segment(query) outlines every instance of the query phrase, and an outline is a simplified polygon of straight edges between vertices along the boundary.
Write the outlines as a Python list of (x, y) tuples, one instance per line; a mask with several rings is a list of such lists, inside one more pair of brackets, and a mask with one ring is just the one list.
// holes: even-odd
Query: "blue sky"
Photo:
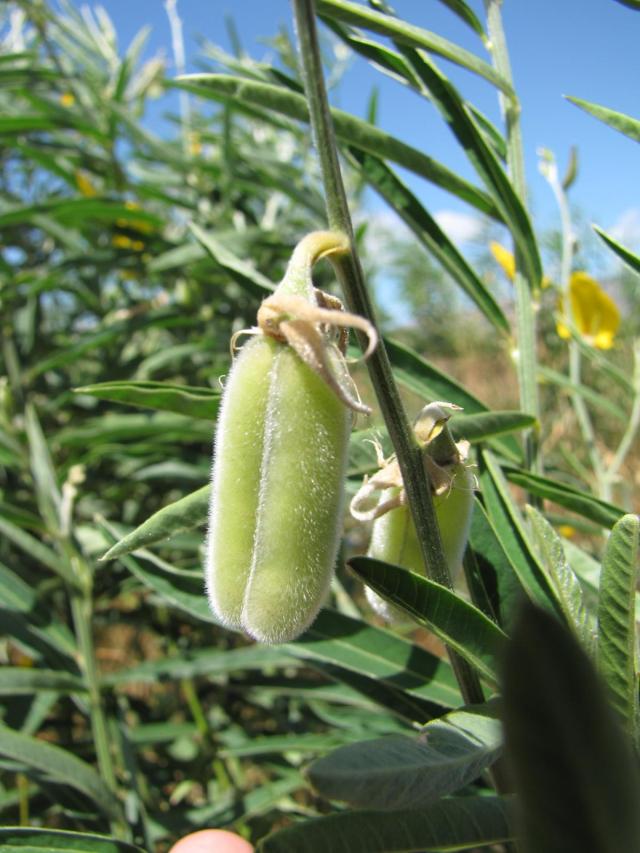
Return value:
[[(636, 116), (640, 115), (640, 14), (612, 0), (504, 0), (504, 18), (516, 87), (520, 95), (531, 203), (537, 228), (556, 228), (558, 220), (554, 199), (545, 181), (539, 175), (537, 150), (541, 145), (554, 151), (563, 170), (571, 145), (579, 146), (580, 176), (572, 192), (572, 200), (587, 220), (596, 222), (631, 245), (640, 244), (640, 151), (635, 143), (603, 125), (563, 99), (564, 94), (575, 95)], [(337, 102), (343, 108), (362, 116), (373, 84), (380, 89), (379, 124), (468, 178), (477, 180), (467, 161), (433, 107), (355, 57), (341, 85)], [(229, 49), (224, 16), (233, 17), (245, 50), (257, 58), (268, 59), (270, 54), (263, 37), (275, 34), (280, 24), (290, 26), (291, 11), (288, 0), (178, 0), (178, 11), (183, 23), (188, 70), (192, 70), (200, 35)], [(172, 60), (169, 26), (163, 0), (102, 0), (125, 47), (138, 29), (148, 23), (153, 29), (147, 54), (163, 49)], [(395, 8), (402, 17), (448, 38), (488, 59), (481, 41), (438, 0), (395, 0)], [(411, 178), (411, 186), (430, 210), (442, 216), (454, 236), (462, 237), (470, 224), (465, 218), (470, 211), (449, 196), (421, 180)], [(494, 87), (443, 60), (439, 62), (465, 96), (497, 123), (501, 120)], [(470, 1), (482, 21), (484, 8), (479, 0)]]

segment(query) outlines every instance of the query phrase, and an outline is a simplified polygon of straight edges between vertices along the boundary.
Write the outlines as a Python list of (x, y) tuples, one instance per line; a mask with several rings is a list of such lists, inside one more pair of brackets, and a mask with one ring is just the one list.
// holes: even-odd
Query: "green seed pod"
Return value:
[[(446, 423), (451, 411), (449, 404), (436, 403), (428, 405), (420, 414), (415, 425), (416, 436), (424, 448), (425, 460), (431, 478), (435, 513), (439, 528), (444, 554), (451, 574), (455, 576), (460, 570), (469, 532), (473, 506), (474, 478), (466, 463), (467, 447), (465, 443), (455, 444), (451, 438)], [(361, 520), (374, 518), (368, 556), (424, 575), (425, 567), (410, 509), (406, 504), (400, 471), (394, 458), (387, 462), (380, 458), (381, 470), (358, 492), (351, 505), (352, 514)], [(407, 621), (406, 615), (367, 587), (365, 591), (368, 602), (379, 615), (391, 622)], [(368, 508), (368, 501), (376, 491), (380, 492), (378, 504)]]
[(320, 256), (316, 242), (322, 237), (331, 250), (345, 250), (343, 241), (336, 247), (336, 235), (319, 234), (305, 253), (297, 249), (284, 282), (258, 314), (262, 330), (243, 347), (226, 381), (216, 433), (207, 550), (206, 581), (211, 610), (225, 626), (243, 631), (263, 643), (287, 642), (298, 636), (314, 619), (328, 591), (340, 538), (343, 503), (343, 487), (352, 414), (342, 400), (354, 391), (338, 348), (327, 338), (325, 327), (338, 312), (321, 308), (309, 287), (311, 265)]

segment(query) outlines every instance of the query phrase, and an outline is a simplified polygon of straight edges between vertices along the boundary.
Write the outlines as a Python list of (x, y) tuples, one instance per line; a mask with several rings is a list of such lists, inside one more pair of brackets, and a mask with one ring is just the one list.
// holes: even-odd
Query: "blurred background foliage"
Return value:
[[(321, 615), (313, 635), (294, 649), (257, 648), (211, 623), (201, 590), (202, 530), (186, 530), (154, 549), (105, 563), (97, 559), (117, 540), (157, 511), (206, 484), (220, 381), (228, 369), (230, 333), (253, 325), (258, 302), (279, 278), (299, 236), (324, 225), (324, 205), (307, 127), (251, 106), (211, 106), (182, 92), (178, 101), (164, 58), (144, 59), (145, 33), (124, 48), (103, 9), (80, 13), (71, 3), (58, 15), (44, 2), (19, 0), (0, 11), (0, 315), (2, 343), (0, 362), (0, 657), (8, 677), (0, 679), (0, 820), (93, 831), (132, 827), (129, 840), (158, 850), (191, 828), (229, 824), (254, 839), (298, 816), (322, 814), (330, 807), (306, 787), (298, 768), (313, 755), (367, 736), (401, 731), (460, 701), (450, 676), (421, 686), (408, 662), (426, 672), (443, 648), (420, 628), (407, 639), (364, 624), (348, 592), (362, 599), (354, 581), (340, 571), (331, 616)], [(363, 177), (345, 167), (365, 267), (376, 291), (385, 330), (461, 381), (491, 407), (517, 407), (517, 388), (509, 353), (466, 297), (404, 230), (367, 214)], [(547, 385), (544, 406), (555, 413), (544, 436), (550, 467), (579, 486), (580, 445), (562, 387)], [(298, 87), (294, 48), (283, 31), (271, 42), (278, 52), (276, 68), (267, 68), (240, 52), (233, 57), (204, 42), (201, 66)], [(615, 361), (628, 365), (631, 336), (639, 332), (638, 288), (630, 273), (612, 284), (626, 308)], [(475, 251), (478, 272), (510, 314), (512, 289), (487, 249), (495, 227), (488, 223)], [(555, 332), (553, 292), (543, 292), (540, 310), (543, 363), (563, 370), (567, 349)], [(31, 753), (35, 734), (39, 744), (67, 750), (83, 761), (82, 768), (67, 767), (56, 750)], [(625, 468), (622, 502), (637, 492), (639, 470), (634, 461)], [(358, 445), (349, 470), (354, 479), (371, 466), (373, 456)], [(345, 67), (326, 40), (329, 75), (336, 86)], [(594, 415), (605, 440), (620, 430), (607, 411)], [(545, 249), (551, 276), (558, 257), (558, 235), (549, 235)], [(585, 370), (596, 391), (609, 385), (594, 363)], [(345, 548), (363, 550), (362, 534), (349, 527)], [(115, 788), (128, 791), (122, 811), (111, 804)], [(84, 394), (75, 389), (107, 382), (115, 388)], [(611, 405), (624, 409), (624, 389), (613, 389)], [(167, 101), (164, 119), (150, 130), (149, 110), (158, 115)], [(319, 271), (319, 286), (334, 287), (327, 270)], [(97, 758), (103, 781), (86, 774)]]

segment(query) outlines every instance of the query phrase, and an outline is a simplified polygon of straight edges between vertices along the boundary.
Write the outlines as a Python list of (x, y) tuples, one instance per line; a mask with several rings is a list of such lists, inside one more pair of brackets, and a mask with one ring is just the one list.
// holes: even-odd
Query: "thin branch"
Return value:
[[(326, 90), (318, 40), (313, 0), (293, 0), (297, 36), (302, 70), (314, 139), (320, 162), (329, 224), (331, 228), (347, 234), (353, 244), (351, 253), (332, 260), (351, 311), (364, 317), (377, 328), (374, 312), (364, 280), (363, 272), (353, 241), (353, 228), (341, 174), (335, 137)], [(423, 464), (422, 453), (406, 418), (382, 338), (367, 363), (370, 377), (399, 463), (429, 578), (451, 589), (453, 585), (443, 549), (432, 500), (430, 482)], [(461, 658), (450, 651), (450, 657), (466, 702), (483, 701), (482, 690), (475, 671)]]

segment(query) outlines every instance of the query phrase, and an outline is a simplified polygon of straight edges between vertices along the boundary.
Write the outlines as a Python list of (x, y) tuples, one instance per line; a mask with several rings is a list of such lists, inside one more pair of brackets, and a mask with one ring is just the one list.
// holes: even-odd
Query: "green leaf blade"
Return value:
[(629, 514), (620, 519), (613, 528), (607, 543), (603, 557), (598, 612), (598, 661), (600, 670), (608, 686), (613, 704), (631, 733), (637, 737), (638, 713), (638, 662), (635, 609), (636, 590), (639, 572), (638, 559), (640, 547), (640, 519), (635, 515)]
[(349, 566), (359, 578), (385, 599), (404, 609), (435, 633), (445, 643), (463, 657), (484, 677), (495, 683), (497, 679), (498, 659), (506, 637), (499, 627), (476, 608), (445, 587), (399, 567), (364, 557), (354, 557), (349, 562)]
[(473, 781), (498, 758), (501, 747), (501, 725), (480, 706), (451, 713), (427, 724), (416, 737), (399, 734), (342, 746), (311, 764), (305, 772), (309, 782), (324, 798), (345, 801), (352, 806), (391, 810), (421, 808), (459, 790)]
[(402, 810), (391, 814), (373, 810), (346, 812), (306, 821), (275, 833), (259, 842), (257, 853), (326, 853), (330, 851), (348, 851), (352, 853), (401, 853), (430, 850), (460, 851), (510, 840), (513, 836), (512, 819), (513, 803), (509, 798), (493, 797), (458, 797), (446, 799), (420, 810)]

